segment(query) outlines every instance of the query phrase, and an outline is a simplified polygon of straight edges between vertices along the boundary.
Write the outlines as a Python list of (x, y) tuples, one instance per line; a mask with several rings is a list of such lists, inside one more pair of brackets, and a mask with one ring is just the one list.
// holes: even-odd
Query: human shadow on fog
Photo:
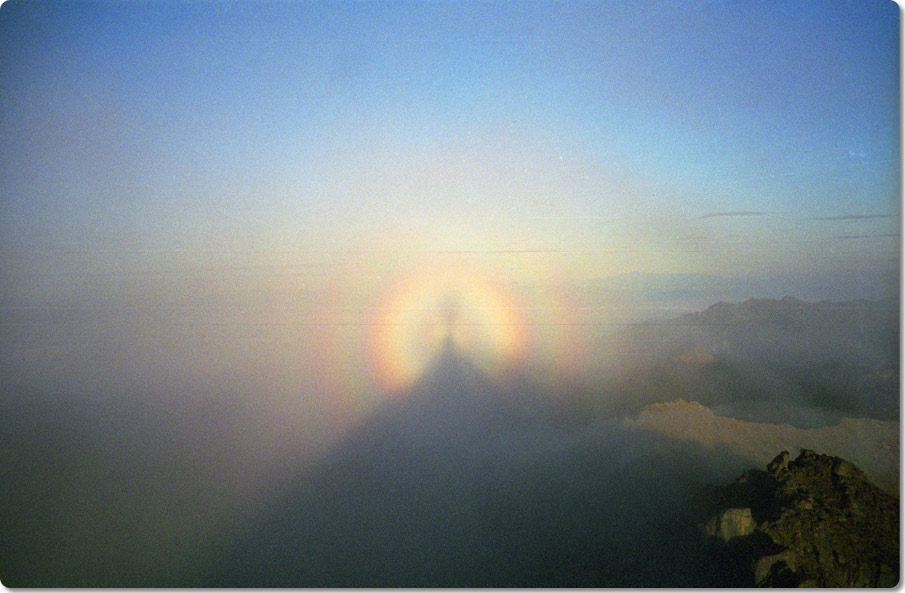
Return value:
[(331, 452), (323, 462), (297, 479), (196, 583), (203, 586), (260, 587), (502, 587), (697, 586), (718, 585), (716, 573), (708, 564), (691, 501), (704, 483), (724, 483), (751, 464), (727, 452), (684, 443), (610, 422), (598, 423), (555, 422), (546, 412), (538, 388), (525, 379), (500, 386), (483, 375), (448, 342), (434, 364), (404, 396), (380, 409)]

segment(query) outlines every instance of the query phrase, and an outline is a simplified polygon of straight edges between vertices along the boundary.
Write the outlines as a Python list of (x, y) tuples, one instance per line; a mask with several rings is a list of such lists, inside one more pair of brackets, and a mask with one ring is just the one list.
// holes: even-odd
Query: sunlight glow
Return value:
[(403, 273), (384, 289), (372, 311), (368, 325), (367, 350), (371, 369), (380, 386), (389, 391), (397, 390), (415, 380), (440, 352), (447, 337), (490, 376), (502, 374), (512, 369), (527, 357), (532, 345), (532, 324), (524, 303), (509, 282), (472, 263), (457, 261), (426, 262)]

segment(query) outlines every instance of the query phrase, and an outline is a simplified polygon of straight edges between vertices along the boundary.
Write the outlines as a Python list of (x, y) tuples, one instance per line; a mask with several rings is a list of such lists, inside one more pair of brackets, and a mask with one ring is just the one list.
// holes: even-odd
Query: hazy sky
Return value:
[(37, 281), (35, 272), (142, 273), (163, 266), (269, 263), (275, 250), (291, 251), (290, 260), (309, 262), (313, 250), (360, 249), (393, 240), (395, 248), (472, 250), (557, 249), (567, 276), (587, 280), (627, 273), (791, 274), (886, 269), (899, 264), (898, 6), (891, 2), (405, 2), (401, 3), (327, 2), (8, 2), (2, 7), (0, 120), (3, 126), (2, 231), (5, 276), (28, 290), (67, 292), (68, 282)]
[[(891, 2), (195, 2), (6, 1), (0, 9), (0, 200), (0, 303), (7, 318), (21, 308), (92, 306), (137, 324), (147, 336), (165, 326), (226, 327), (247, 341), (275, 343), (264, 327), (304, 326), (328, 342), (338, 327), (372, 325), (376, 310), (393, 324), (418, 307), (429, 309), (456, 291), (476, 313), (473, 324), (512, 326), (519, 307), (555, 350), (570, 324), (642, 317), (749, 297), (878, 298), (899, 293), (899, 7)], [(345, 345), (310, 346), (359, 353), (350, 365), (362, 364), (370, 347), (391, 338), (345, 335)], [(524, 339), (513, 334), (484, 340), (520, 349)], [(226, 345), (223, 335), (191, 338)], [(407, 285), (408, 302), (392, 291)]]

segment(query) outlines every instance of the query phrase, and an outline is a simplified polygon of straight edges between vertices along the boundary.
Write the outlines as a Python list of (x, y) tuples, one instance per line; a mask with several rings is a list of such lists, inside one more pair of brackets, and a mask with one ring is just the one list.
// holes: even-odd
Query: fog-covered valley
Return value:
[[(163, 372), (163, 364), (125, 349), (104, 352), (109, 336), (97, 335), (82, 346), (39, 345), (41, 323), (22, 333), (33, 345), (27, 352), (6, 343), (7, 370), (4, 377), (3, 470), (15, 477), (3, 483), (4, 577), (9, 584), (303, 586), (445, 585), (672, 586), (713, 584), (696, 522), (694, 498), (704, 485), (725, 483), (784, 448), (807, 447), (851, 458), (888, 489), (898, 484), (898, 344), (891, 304), (870, 302), (810, 303), (788, 300), (723, 304), (666, 322), (622, 325), (623, 346), (601, 363), (601, 375), (551, 381), (538, 366), (525, 366), (502, 377), (487, 374), (449, 336), (415, 382), (351, 415), (315, 410), (324, 397), (280, 385), (246, 358), (235, 358), (231, 375)], [(58, 317), (50, 335), (98, 330), (110, 324)], [(185, 368), (198, 370), (217, 357), (200, 347), (186, 352)], [(699, 414), (677, 400), (702, 403)]]

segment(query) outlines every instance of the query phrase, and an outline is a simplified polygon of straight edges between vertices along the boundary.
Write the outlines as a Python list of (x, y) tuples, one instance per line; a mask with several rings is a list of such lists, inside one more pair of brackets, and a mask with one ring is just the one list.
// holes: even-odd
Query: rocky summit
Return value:
[(846, 460), (803, 449), (797, 459), (791, 460), (788, 452), (783, 452), (767, 465), (767, 471), (749, 470), (729, 486), (711, 488), (702, 499), (705, 520), (701, 527), (711, 546), (712, 560), (726, 586), (819, 587), (893, 587), (899, 581), (899, 500), (872, 484), (860, 469)]

